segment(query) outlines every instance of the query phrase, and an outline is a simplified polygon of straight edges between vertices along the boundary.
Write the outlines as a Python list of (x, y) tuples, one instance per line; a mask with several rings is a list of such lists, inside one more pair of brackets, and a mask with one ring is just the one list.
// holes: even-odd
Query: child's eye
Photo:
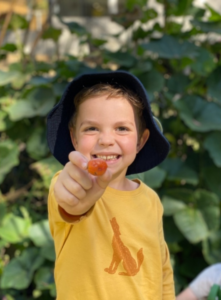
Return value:
[(119, 131), (128, 131), (128, 128), (124, 127), (125, 126), (121, 126), (116, 129)]
[(97, 129), (98, 128), (92, 126), (87, 128), (83, 131), (96, 131)]

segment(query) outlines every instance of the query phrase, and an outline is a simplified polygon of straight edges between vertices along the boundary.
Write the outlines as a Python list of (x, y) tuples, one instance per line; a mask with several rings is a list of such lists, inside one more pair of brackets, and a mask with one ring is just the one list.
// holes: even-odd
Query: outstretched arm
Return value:
[(188, 288), (187, 288), (177, 296), (176, 300), (197, 300), (206, 299), (208, 296), (210, 292), (211, 287), (215, 284), (220, 285), (221, 287), (221, 263), (219, 263), (211, 266), (202, 271), (190, 284)]

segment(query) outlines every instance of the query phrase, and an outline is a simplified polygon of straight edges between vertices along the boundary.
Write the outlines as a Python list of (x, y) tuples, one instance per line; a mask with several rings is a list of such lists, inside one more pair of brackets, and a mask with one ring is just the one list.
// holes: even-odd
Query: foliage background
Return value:
[[(207, 4), (204, 9), (195, 7), (192, 0), (158, 0), (163, 10), (163, 23), (157, 22), (158, 12), (143, 1), (127, 0), (125, 8), (125, 13), (113, 16), (113, 20), (122, 26), (122, 31), (115, 39), (127, 31), (129, 38), (119, 51), (111, 52), (105, 47), (107, 40), (102, 37), (96, 38), (78, 23), (73, 22), (65, 23), (72, 34), (78, 37), (82, 46), (88, 46), (88, 54), (75, 57), (69, 55), (59, 56), (59, 38), (62, 31), (47, 24), (40, 38), (54, 40), (56, 52), (47, 62), (35, 61), (34, 50), (29, 56), (24, 53), (24, 44), (19, 40), (13, 44), (4, 44), (0, 49), (0, 58), (3, 63), (10, 52), (18, 52), (21, 58), (19, 62), (8, 65), (7, 71), (0, 71), (0, 273), (0, 298), (6, 300), (54, 299), (56, 294), (53, 277), (54, 249), (47, 222), (47, 194), (51, 177), (61, 167), (50, 154), (46, 142), (46, 115), (59, 99), (67, 83), (77, 75), (86, 72), (110, 69), (121, 69), (130, 71), (141, 79), (149, 94), (154, 115), (163, 123), (164, 133), (172, 145), (169, 156), (159, 167), (138, 176), (157, 191), (161, 198), (165, 210), (164, 217), (165, 236), (169, 245), (174, 272), (177, 293), (183, 288), (206, 266), (220, 261), (221, 245), (220, 214), (221, 186), (220, 182), (221, 160), (221, 62), (220, 58), (221, 40), (221, 15)], [(28, 32), (29, 24), (23, 17), (13, 14), (8, 29), (17, 32), (21, 30)], [(188, 30), (183, 30), (185, 22), (189, 22)]]

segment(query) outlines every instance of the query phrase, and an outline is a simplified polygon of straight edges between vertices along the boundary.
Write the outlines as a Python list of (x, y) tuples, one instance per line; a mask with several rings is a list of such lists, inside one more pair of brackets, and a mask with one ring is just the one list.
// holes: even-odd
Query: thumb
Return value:
[(112, 174), (110, 170), (108, 168), (105, 173), (101, 176), (97, 176), (95, 179), (96, 182), (99, 187), (103, 189), (107, 189), (106, 188), (111, 180), (112, 178)]

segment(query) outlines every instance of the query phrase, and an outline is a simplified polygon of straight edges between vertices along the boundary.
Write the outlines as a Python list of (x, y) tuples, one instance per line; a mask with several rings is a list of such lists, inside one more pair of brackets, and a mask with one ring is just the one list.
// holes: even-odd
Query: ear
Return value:
[(72, 143), (72, 144), (75, 149), (76, 151), (77, 149), (77, 144), (78, 146), (77, 141), (75, 131), (73, 127), (72, 126), (69, 130), (70, 132), (70, 136)]
[(144, 132), (143, 132), (141, 137), (137, 145), (137, 153), (141, 150), (149, 138), (150, 134), (150, 133), (149, 129), (145, 129)]

